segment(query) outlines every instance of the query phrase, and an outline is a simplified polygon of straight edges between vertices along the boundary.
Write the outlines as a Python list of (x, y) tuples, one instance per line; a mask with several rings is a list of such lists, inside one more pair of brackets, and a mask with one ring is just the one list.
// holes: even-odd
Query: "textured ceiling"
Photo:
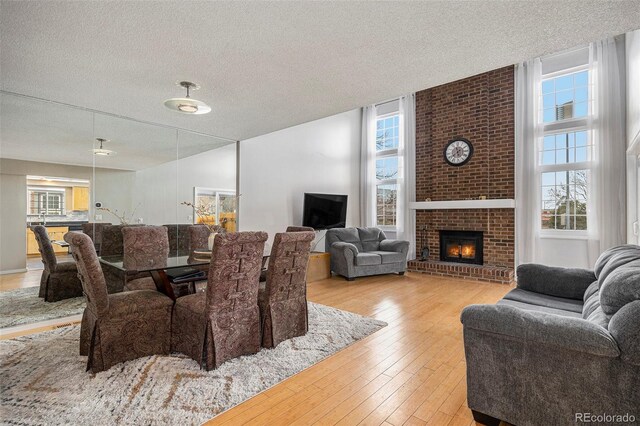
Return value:
[[(248, 138), (524, 60), (640, 27), (640, 1), (597, 1), (511, 2), (507, 1), (423, 2), (131, 2), (3, 1), (0, 7), (2, 89), (103, 111), (238, 139)], [(184, 94), (174, 83), (185, 78), (203, 85), (193, 96), (210, 104), (213, 113), (203, 116), (183, 116), (163, 108), (164, 99)]]
[[(102, 114), (96, 114), (81, 109), (5, 94), (0, 94), (0, 157), (14, 159), (82, 166), (127, 170), (140, 170), (197, 154), (224, 146), (231, 142), (199, 134), (134, 121)], [(100, 146), (94, 139), (98, 137), (109, 140), (103, 147), (116, 152), (113, 156), (94, 156), (92, 150)]]

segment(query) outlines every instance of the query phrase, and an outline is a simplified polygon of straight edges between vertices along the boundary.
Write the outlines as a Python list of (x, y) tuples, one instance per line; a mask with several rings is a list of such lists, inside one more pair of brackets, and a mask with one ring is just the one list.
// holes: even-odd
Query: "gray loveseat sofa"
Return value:
[(619, 415), (640, 422), (640, 246), (626, 245), (607, 250), (598, 259), (593, 270), (556, 268), (532, 264), (522, 265), (517, 269), (518, 286), (495, 305), (470, 305), (462, 311), (465, 353), (467, 363), (468, 403), (477, 422), (498, 425), (498, 419), (520, 426), (535, 425), (603, 424), (624, 423), (623, 418), (601, 417)]
[(326, 234), (325, 241), (325, 250), (330, 253), (331, 271), (344, 277), (348, 280), (352, 280), (357, 277), (391, 273), (404, 274), (407, 264), (407, 256), (409, 248), (409, 241), (387, 239), (383, 231), (377, 228), (343, 228), (329, 229)]

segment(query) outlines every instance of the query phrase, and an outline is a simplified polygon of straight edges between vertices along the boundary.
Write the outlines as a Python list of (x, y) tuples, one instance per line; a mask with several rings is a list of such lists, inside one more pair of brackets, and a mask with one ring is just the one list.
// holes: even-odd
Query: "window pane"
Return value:
[(378, 180), (395, 179), (397, 178), (398, 170), (398, 157), (387, 157), (389, 158), (377, 159), (376, 162), (376, 177)]
[(588, 80), (588, 71), (582, 71), (577, 73), (573, 73), (542, 81), (541, 89), (541, 106), (543, 110), (543, 123), (549, 123), (561, 120), (579, 117), (585, 117), (588, 112), (589, 91)]
[(384, 185), (376, 185), (376, 192), (377, 196), (376, 198), (377, 206), (376, 210), (377, 214), (377, 225), (395, 226), (396, 222), (396, 210), (397, 188), (397, 184), (388, 184)]
[(575, 94), (574, 98), (576, 102), (586, 102), (588, 99), (588, 91), (587, 87), (580, 87), (575, 90)]
[(376, 133), (376, 150), (378, 151), (398, 148), (398, 137), (399, 133), (398, 124), (399, 126), (398, 114), (390, 117), (378, 119), (376, 125), (377, 130)]
[(587, 218), (586, 214), (588, 195), (588, 184), (587, 179), (588, 173), (585, 169), (576, 171), (544, 172), (541, 177), (542, 219), (542, 229), (583, 230), (587, 230)]
[(579, 103), (575, 105), (575, 112), (574, 116), (578, 118), (581, 117), (586, 117), (588, 113), (588, 106), (586, 102), (582, 102), (584, 103)]
[(589, 161), (589, 154), (591, 147), (588, 143), (588, 136), (586, 131), (572, 132), (560, 133), (552, 135), (546, 135), (544, 138), (543, 148), (539, 156), (541, 166), (542, 165), (562, 164)]
[(587, 86), (588, 84), (588, 71), (584, 71), (574, 74), (574, 84), (576, 87), (583, 86)]

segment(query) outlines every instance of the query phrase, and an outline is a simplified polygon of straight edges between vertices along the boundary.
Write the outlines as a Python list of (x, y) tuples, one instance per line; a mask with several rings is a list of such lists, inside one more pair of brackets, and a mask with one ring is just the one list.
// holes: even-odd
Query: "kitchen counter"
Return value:
[[(72, 230), (80, 230), (82, 224), (89, 223), (86, 220), (82, 221), (70, 221), (48, 221), (43, 225), (48, 228), (51, 227), (68, 227)], [(40, 225), (44, 224), (40, 221), (36, 221), (25, 224), (27, 228), (34, 225)]]

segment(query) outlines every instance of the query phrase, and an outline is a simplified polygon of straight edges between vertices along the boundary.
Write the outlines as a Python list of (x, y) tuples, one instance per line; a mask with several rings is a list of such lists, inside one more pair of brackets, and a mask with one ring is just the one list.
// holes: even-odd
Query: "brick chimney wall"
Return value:
[[(441, 201), (475, 199), (485, 195), (487, 199), (513, 199), (515, 195), (514, 104), (514, 66), (509, 66), (416, 93), (416, 201)], [(423, 230), (426, 224), (428, 243), (431, 252), (430, 260), (439, 260), (439, 230), (459, 230), (484, 231), (484, 265), (514, 268), (515, 226), (514, 209), (461, 209), (451, 210), (417, 211), (416, 223), (418, 256), (423, 243)], [(447, 143), (456, 137), (463, 137), (473, 143), (474, 153), (469, 162), (459, 167), (451, 166), (444, 160), (444, 150)]]

